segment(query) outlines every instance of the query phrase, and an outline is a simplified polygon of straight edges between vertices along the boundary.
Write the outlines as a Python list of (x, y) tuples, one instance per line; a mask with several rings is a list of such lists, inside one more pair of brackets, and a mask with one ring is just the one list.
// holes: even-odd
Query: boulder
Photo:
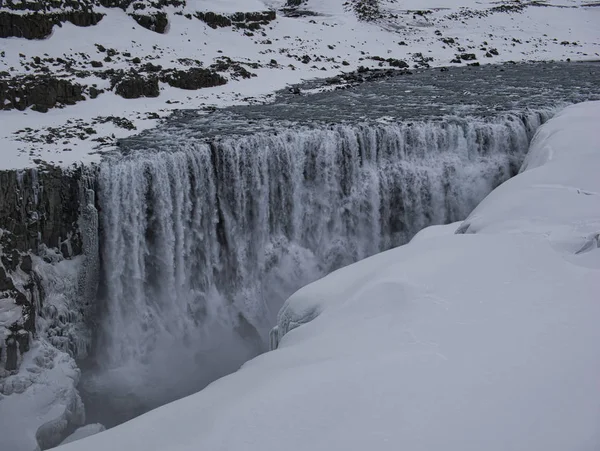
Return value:
[(173, 87), (189, 90), (194, 90), (202, 88), (211, 87), (227, 84), (227, 80), (217, 73), (207, 69), (197, 68), (192, 68), (187, 70), (175, 70), (163, 73), (161, 79), (164, 82)]
[(160, 93), (158, 82), (158, 78), (155, 76), (144, 77), (136, 74), (137, 75), (128, 76), (124, 78), (116, 84), (115, 93), (126, 99), (133, 99), (143, 97), (158, 97)]

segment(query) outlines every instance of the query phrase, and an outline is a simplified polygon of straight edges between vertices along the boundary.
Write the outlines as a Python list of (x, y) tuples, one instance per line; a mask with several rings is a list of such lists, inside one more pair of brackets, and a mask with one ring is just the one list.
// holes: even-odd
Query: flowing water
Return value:
[(544, 64), (427, 71), (364, 84), (356, 88), (307, 96), (281, 95), (275, 104), (232, 108), (214, 112), (181, 112), (163, 127), (122, 142), (122, 156), (107, 159), (100, 168), (98, 202), (100, 206), (102, 285), (94, 367), (85, 372), (83, 387), (89, 420), (113, 425), (155, 406), (200, 389), (213, 380), (238, 368), (245, 360), (265, 350), (269, 331), (284, 300), (298, 288), (344, 265), (404, 243), (425, 226), (462, 220), (492, 189), (516, 173), (536, 129), (563, 103), (600, 97), (600, 64), (581, 64)]

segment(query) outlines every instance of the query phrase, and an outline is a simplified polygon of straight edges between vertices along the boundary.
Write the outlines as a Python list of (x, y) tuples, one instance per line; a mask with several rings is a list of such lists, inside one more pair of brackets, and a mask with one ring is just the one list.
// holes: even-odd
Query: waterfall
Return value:
[(211, 142), (180, 138), (162, 151), (141, 151), (101, 164), (98, 178), (103, 276), (102, 316), (98, 342), (99, 357), (107, 371), (116, 371), (121, 382), (129, 377), (129, 391), (155, 391), (164, 386), (178, 387), (206, 383), (265, 349), (269, 331), (284, 300), (298, 288), (338, 268), (405, 242), (424, 226), (462, 220), (494, 188), (517, 172), (535, 129), (549, 117), (549, 113), (533, 112), (520, 115), (509, 114), (493, 119), (456, 118), (427, 122), (306, 127), (218, 139)]

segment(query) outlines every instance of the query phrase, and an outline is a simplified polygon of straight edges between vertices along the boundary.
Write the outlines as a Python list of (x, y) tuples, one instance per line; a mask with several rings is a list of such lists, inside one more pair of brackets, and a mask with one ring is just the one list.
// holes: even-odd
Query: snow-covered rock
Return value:
[[(293, 294), (281, 311), (279, 330), (290, 315), (300, 320), (305, 312), (312, 320), (283, 334), (278, 348), (247, 363), (237, 372), (215, 382), (201, 392), (155, 410), (115, 428), (61, 448), (65, 450), (191, 450), (201, 449), (288, 450), (362, 449), (391, 450), (592, 450), (600, 447), (600, 393), (598, 389), (600, 328), (596, 327), (600, 312), (600, 249), (590, 245), (583, 252), (575, 245), (600, 229), (599, 178), (600, 137), (596, 125), (600, 119), (600, 101), (572, 106), (542, 127), (535, 140), (526, 170), (491, 194), (455, 233), (424, 233), (409, 244), (372, 257), (335, 272)], [(577, 127), (580, 120), (588, 122), (588, 127)]]

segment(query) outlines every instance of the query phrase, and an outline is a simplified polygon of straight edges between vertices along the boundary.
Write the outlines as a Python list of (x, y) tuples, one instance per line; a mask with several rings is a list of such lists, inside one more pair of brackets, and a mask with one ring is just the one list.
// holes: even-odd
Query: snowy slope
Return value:
[[(275, 90), (302, 80), (333, 75), (362, 66), (380, 67), (372, 57), (401, 59), (411, 65), (420, 60), (419, 52), (433, 65), (447, 65), (461, 53), (474, 53), (480, 63), (510, 61), (564, 59), (583, 60), (598, 59), (600, 52), (600, 8), (582, 0), (556, 0), (528, 4), (474, 0), (381, 1), (381, 17), (374, 21), (361, 21), (343, 0), (310, 0), (300, 8), (314, 15), (290, 18), (282, 12), (283, 0), (196, 0), (179, 7), (164, 7), (170, 24), (164, 35), (141, 27), (121, 9), (97, 8), (105, 16), (96, 26), (78, 27), (68, 22), (54, 28), (52, 35), (43, 41), (14, 38), (0, 39), (0, 71), (12, 78), (42, 70), (33, 62), (39, 56), (49, 73), (85, 85), (107, 90), (96, 98), (44, 113), (33, 111), (0, 111), (0, 139), (3, 156), (0, 167), (9, 168), (35, 165), (38, 159), (64, 166), (79, 161), (98, 161), (102, 150), (116, 138), (126, 136), (157, 124), (156, 112), (162, 118), (174, 109), (248, 102), (252, 99), (264, 100)], [(99, 78), (100, 71), (139, 69), (132, 59), (169, 68), (183, 69), (199, 65), (207, 68), (225, 55), (258, 76), (246, 79), (227, 71), (222, 74), (230, 81), (224, 86), (188, 91), (160, 83), (160, 96), (126, 100), (115, 94), (108, 79)], [(201, 10), (227, 14), (237, 11), (258, 11), (277, 9), (277, 19), (255, 32), (227, 27), (214, 29), (191, 15)], [(130, 120), (135, 129), (129, 129), (104, 119), (113, 115)], [(56, 62), (45, 64), (45, 59), (74, 60), (71, 69)], [(106, 53), (97, 44), (117, 53), (106, 62)], [(77, 132), (92, 127), (94, 134), (80, 136)], [(92, 67), (91, 61), (101, 62), (102, 68)], [(72, 72), (91, 72), (80, 78)], [(499, 10), (499, 5), (508, 5), (507, 10)], [(494, 48), (499, 54), (488, 54)]]
[[(600, 230), (600, 139), (596, 125), (600, 119), (600, 101), (572, 106), (542, 127), (532, 145), (526, 171), (495, 190), (453, 234), (457, 224), (418, 235), (411, 243), (351, 265), (297, 291), (280, 312), (279, 330), (282, 335), (279, 348), (247, 363), (238, 372), (217, 381), (199, 393), (160, 408), (113, 429), (61, 448), (66, 451), (135, 450), (324, 450), (498, 450), (591, 451), (600, 447), (600, 393), (598, 389), (600, 329), (596, 325), (600, 314), (600, 250), (596, 236)], [(293, 331), (289, 326), (316, 317)]]

